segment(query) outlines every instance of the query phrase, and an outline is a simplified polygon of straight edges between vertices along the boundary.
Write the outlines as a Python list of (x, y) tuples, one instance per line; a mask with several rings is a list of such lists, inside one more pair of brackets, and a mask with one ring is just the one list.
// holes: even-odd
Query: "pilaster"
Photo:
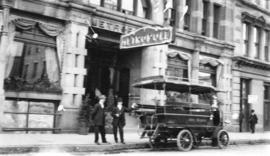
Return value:
[(2, 130), (2, 126), (1, 128), (2, 122), (3, 118), (4, 119), (3, 115), (4, 108), (3, 106), (5, 98), (4, 93), (4, 86), (5, 70), (5, 66), (6, 62), (5, 57), (5, 50), (4, 50), (7, 45), (8, 41), (8, 26), (9, 18), (10, 8), (8, 5), (4, 5), (2, 6), (3, 8), (2, 12), (0, 15), (2, 19), (2, 28), (0, 36), (1, 37), (0, 48), (0, 84), (0, 133)]
[(85, 93), (85, 89), (83, 85), (84, 77), (86, 74), (86, 70), (84, 67), (84, 58), (87, 54), (85, 47), (85, 36), (88, 32), (88, 26), (73, 22), (69, 22), (66, 26), (65, 37), (66, 38), (64, 46), (65, 51), (63, 56), (64, 56), (62, 71), (61, 76), (61, 85), (63, 90), (63, 94), (61, 104), (65, 107), (65, 111), (63, 115), (59, 126), (61, 127), (63, 131), (75, 131), (77, 123), (77, 116), (80, 106), (82, 102), (82, 97)]

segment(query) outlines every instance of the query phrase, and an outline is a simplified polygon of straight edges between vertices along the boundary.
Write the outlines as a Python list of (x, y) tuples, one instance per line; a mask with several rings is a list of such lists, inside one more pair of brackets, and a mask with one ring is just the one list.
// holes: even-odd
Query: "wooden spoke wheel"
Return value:
[(222, 149), (223, 148), (227, 147), (229, 143), (229, 137), (228, 133), (224, 130), (220, 130), (217, 135), (217, 146)]
[(191, 150), (191, 149), (193, 145), (193, 137), (190, 131), (186, 129), (182, 130), (178, 133), (177, 138), (177, 145), (179, 150), (182, 151), (187, 151)]

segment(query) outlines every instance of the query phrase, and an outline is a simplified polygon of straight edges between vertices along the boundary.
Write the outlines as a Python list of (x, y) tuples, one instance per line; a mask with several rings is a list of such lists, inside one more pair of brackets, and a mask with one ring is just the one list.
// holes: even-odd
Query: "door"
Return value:
[(128, 68), (124, 68), (120, 70), (119, 83), (119, 96), (123, 98), (123, 105), (127, 107), (128, 107), (129, 97), (129, 88), (130, 74), (130, 70)]
[(250, 84), (250, 80), (248, 79), (241, 78), (240, 85), (240, 107), (239, 124), (239, 131), (242, 132), (248, 132), (249, 130), (249, 124), (248, 120), (250, 115), (250, 105), (248, 103), (248, 96), (250, 93), (250, 88), (249, 90)]
[(265, 91), (264, 89), (264, 130), (266, 131), (270, 131), (270, 84), (265, 84), (264, 87)]

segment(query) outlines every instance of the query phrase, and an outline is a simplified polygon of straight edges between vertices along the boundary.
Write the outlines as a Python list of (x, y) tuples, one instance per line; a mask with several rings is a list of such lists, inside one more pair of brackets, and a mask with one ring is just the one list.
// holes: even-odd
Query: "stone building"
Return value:
[[(163, 92), (158, 92), (133, 88), (132, 84), (137, 79), (150, 76), (165, 75), (176, 77), (180, 80), (214, 86), (221, 92), (218, 93), (219, 103), (225, 120), (231, 120), (232, 102), (232, 72), (231, 68), (234, 49), (234, 0), (163, 0), (135, 0), (131, 1), (115, 0), (0, 0), (1, 39), (0, 76), (0, 127), (3, 132), (12, 131), (31, 132), (35, 131), (44, 132), (54, 132), (59, 129), (63, 132), (76, 132), (78, 125), (77, 118), (79, 109), (85, 94), (105, 94), (110, 100), (114, 94), (123, 97), (126, 106), (130, 103), (138, 100), (142, 103), (155, 104), (156, 100), (163, 101), (165, 97)], [(119, 49), (120, 36), (147, 26), (160, 28), (165, 27), (173, 28), (174, 41), (170, 43), (126, 49)], [(65, 110), (59, 116), (57, 111), (58, 105), (63, 105)], [(196, 98), (200, 103), (208, 99), (202, 95)], [(92, 35), (98, 33), (97, 38)]]
[(270, 129), (270, 124), (269, 85), (269, 64), (269, 41), (270, 11), (269, 13), (270, 3), (268, 0), (238, 0), (235, 5), (234, 24), (234, 42), (235, 48), (234, 55), (232, 58), (233, 63), (232, 66), (233, 82), (232, 80), (233, 95), (232, 99), (233, 103), (232, 108), (234, 119), (233, 125), (235, 131), (249, 131), (248, 117), (250, 114), (251, 109), (254, 109), (259, 119), (258, 122), (257, 129), (266, 131)]

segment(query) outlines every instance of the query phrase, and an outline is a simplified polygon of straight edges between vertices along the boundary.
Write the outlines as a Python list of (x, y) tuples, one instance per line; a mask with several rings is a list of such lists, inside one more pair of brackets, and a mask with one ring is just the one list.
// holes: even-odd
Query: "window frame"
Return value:
[[(189, 69), (189, 60), (185, 60), (178, 56), (172, 57), (167, 56), (167, 64), (166, 75), (169, 76), (176, 77), (182, 79), (182, 81), (189, 81), (189, 73), (188, 75)], [(174, 71), (176, 72), (172, 74), (172, 75), (168, 73), (170, 72), (168, 71)], [(181, 75), (179, 74), (182, 73)]]
[[(203, 73), (210, 74), (211, 84), (209, 85), (216, 87), (217, 85), (217, 67), (214, 67), (209, 64), (210, 63), (205, 64), (199, 63), (199, 74), (200, 72)], [(199, 76), (199, 80), (200, 82), (200, 78)]]

